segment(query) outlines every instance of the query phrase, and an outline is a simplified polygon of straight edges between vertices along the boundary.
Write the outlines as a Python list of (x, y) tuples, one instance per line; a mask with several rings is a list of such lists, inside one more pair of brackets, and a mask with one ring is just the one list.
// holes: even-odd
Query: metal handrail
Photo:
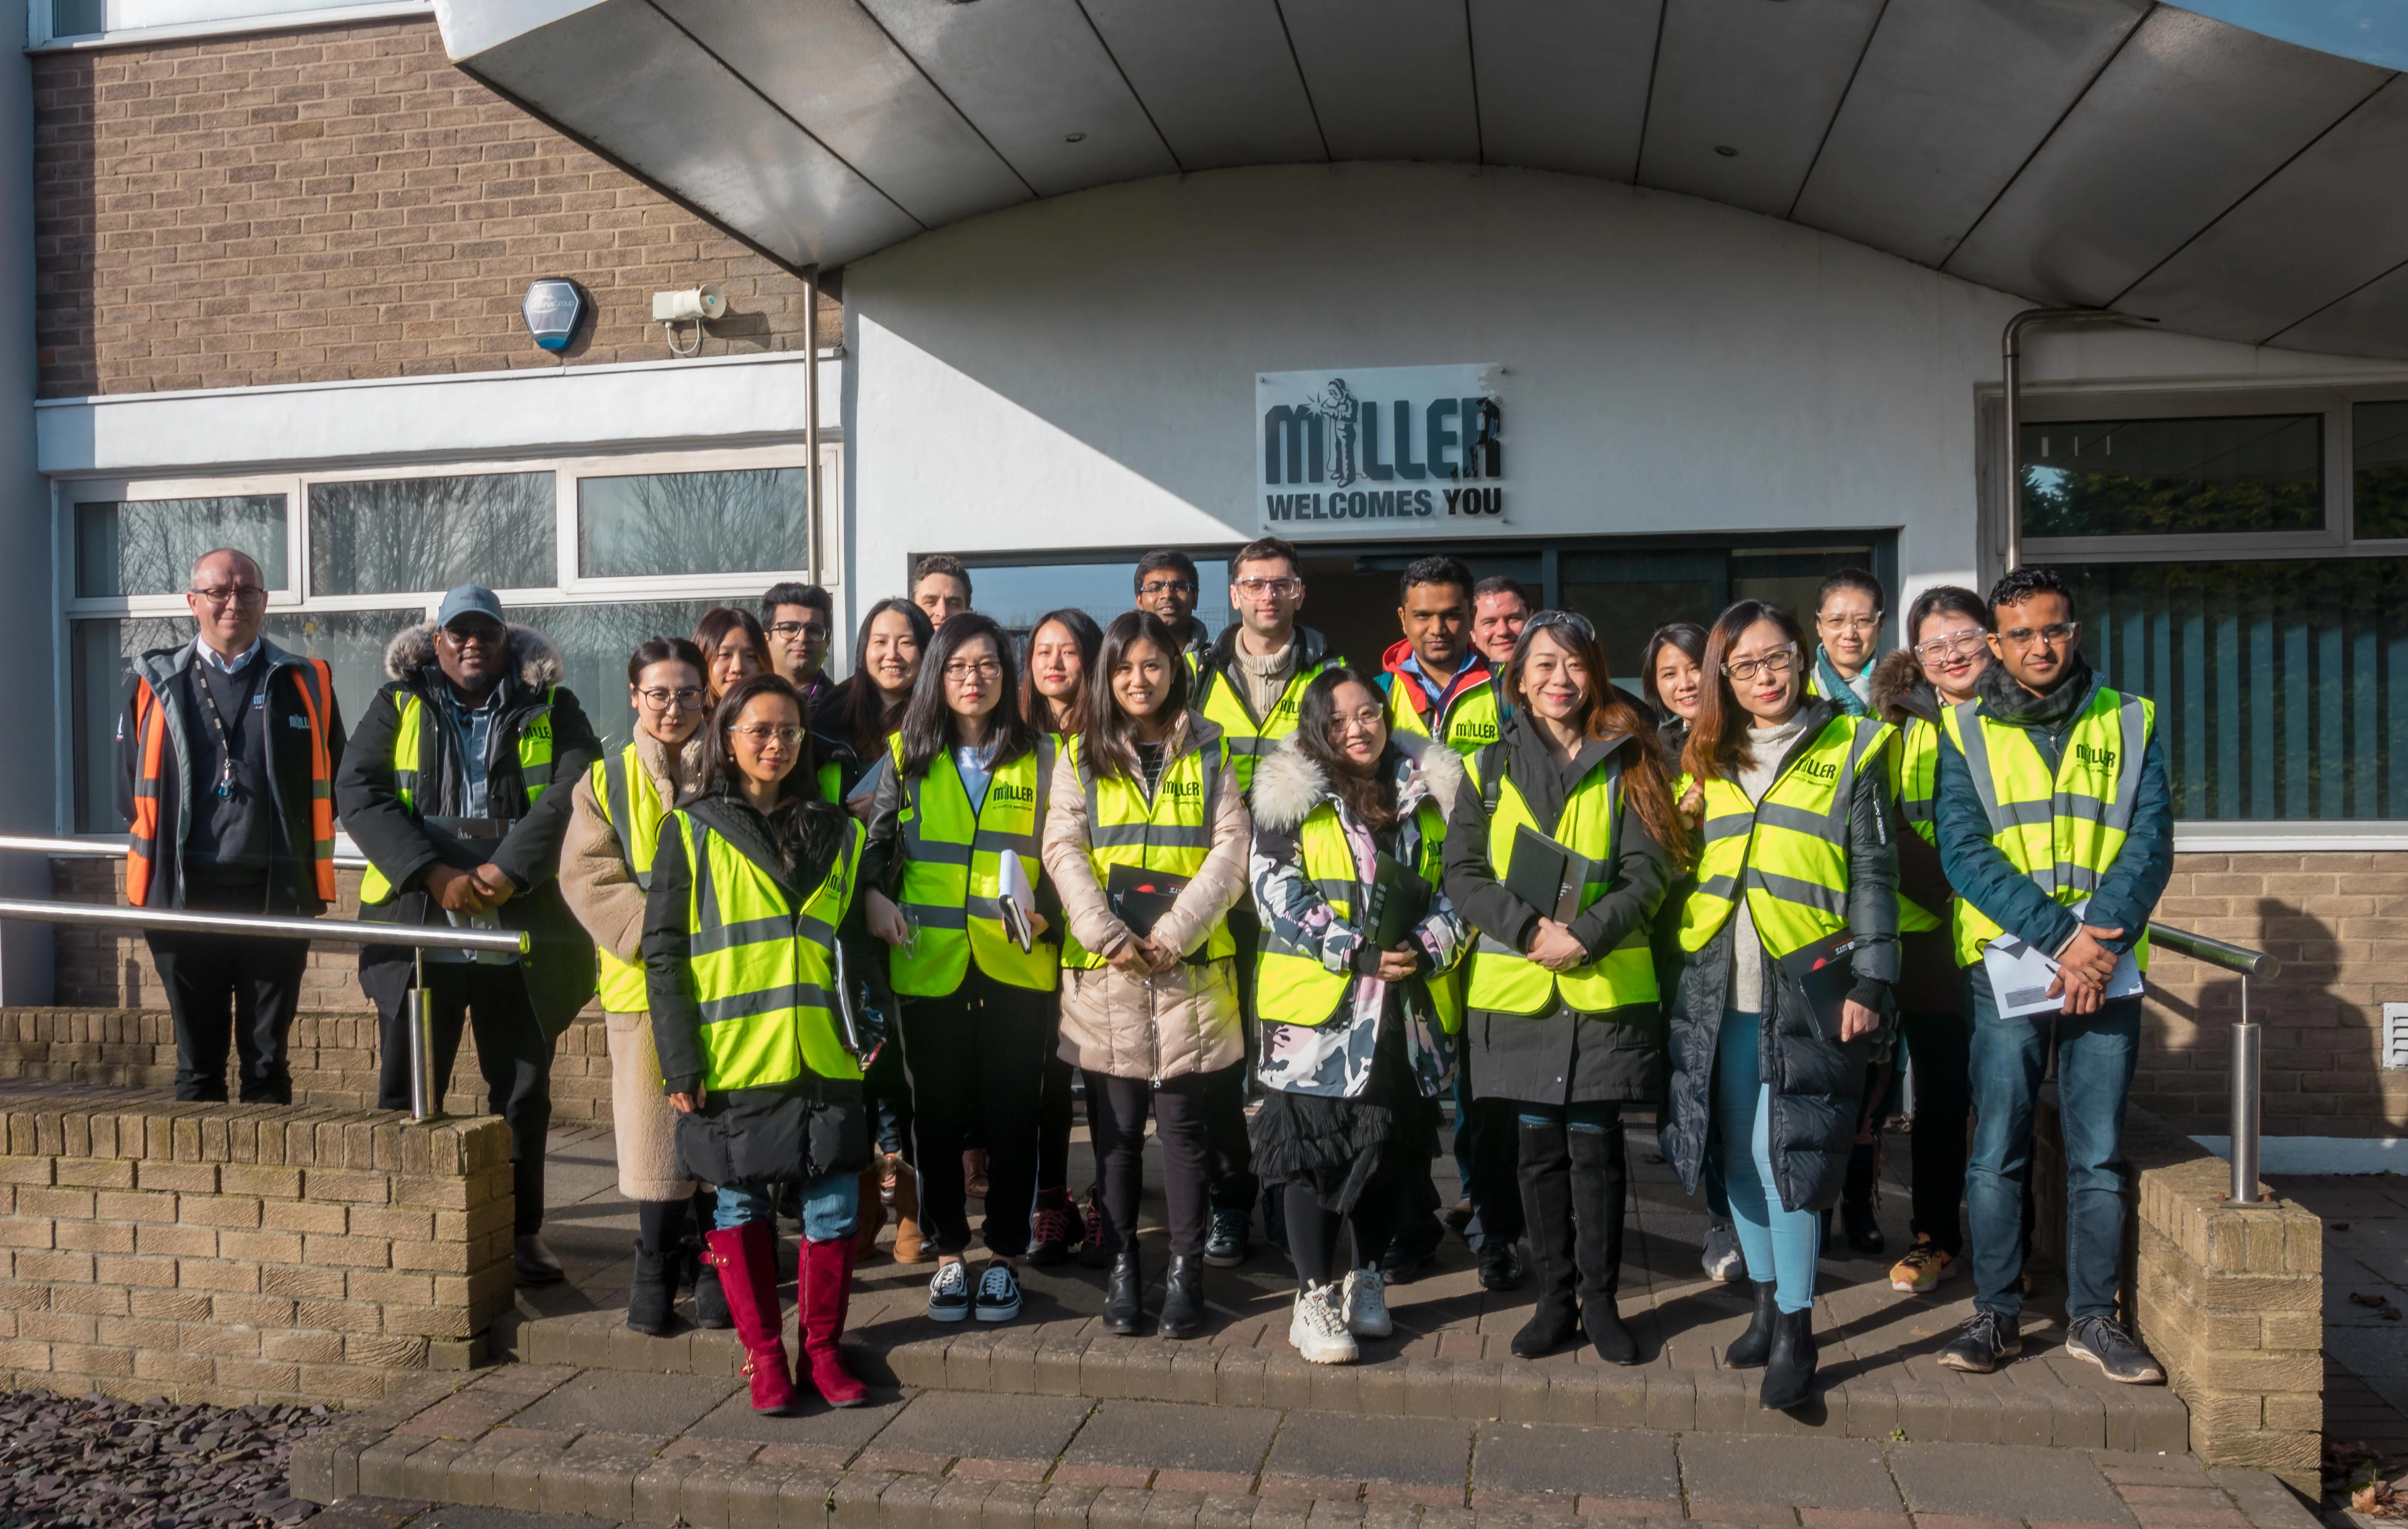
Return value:
[(2246, 1203), (2258, 1201), (2261, 1161), (2261, 1115), (2262, 1027), (2250, 1019), (2249, 982), (2252, 976), (2272, 978), (2281, 973), (2281, 962), (2271, 954), (2152, 922), (2148, 934), (2153, 944), (2240, 976), (2240, 1019), (2231, 1026), (2230, 1129), (2230, 1200)]
[[(60, 837), (31, 836), (0, 836), (0, 850), (42, 853), (60, 858), (125, 858), (131, 850), (129, 845), (113, 839)], [(337, 869), (366, 869), (370, 863), (365, 856), (337, 854), (332, 862)]]

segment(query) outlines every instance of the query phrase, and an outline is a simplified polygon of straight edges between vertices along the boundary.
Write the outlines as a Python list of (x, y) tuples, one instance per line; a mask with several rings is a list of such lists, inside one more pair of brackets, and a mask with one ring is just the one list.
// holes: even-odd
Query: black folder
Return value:
[(1580, 914), (1582, 892), (1591, 877), (1592, 862), (1553, 839), (1525, 825), (1516, 828), (1510, 870), (1504, 881), (1505, 890), (1543, 916), (1568, 925)]
[(1851, 957), (1858, 942), (1854, 931), (1843, 929), (1782, 957), (1778, 965), (1810, 1013), (1819, 1033), (1824, 1039), (1836, 1043), (1841, 1040), (1843, 1006), (1856, 982)]
[(1109, 869), (1105, 891), (1116, 915), (1135, 936), (1149, 937), (1159, 920), (1168, 913), (1188, 883), (1188, 878), (1116, 864)]
[(1378, 950), (1390, 951), (1409, 938), (1428, 912), (1433, 888), (1421, 876), (1383, 851), (1377, 855), (1374, 879), (1369, 889), (1360, 925)]

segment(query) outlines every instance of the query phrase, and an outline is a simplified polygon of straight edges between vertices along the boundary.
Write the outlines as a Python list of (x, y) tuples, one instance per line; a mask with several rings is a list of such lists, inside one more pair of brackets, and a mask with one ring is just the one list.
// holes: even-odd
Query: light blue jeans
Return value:
[[(818, 1243), (854, 1236), (858, 1207), (859, 1179), (855, 1174), (828, 1174), (801, 1184), (802, 1229), (806, 1239)], [(715, 1227), (720, 1230), (733, 1229), (757, 1220), (774, 1222), (772, 1192), (763, 1187), (722, 1186), (716, 1192)]]
[[(1714, 1107), (1718, 1130), (1715, 1145), (1732, 1219), (1752, 1281), (1775, 1284), (1777, 1309), (1788, 1314), (1807, 1310), (1813, 1306), (1821, 1226), (1818, 1213), (1783, 1209), (1769, 1148), (1770, 1089), (1759, 1077), (1759, 1014), (1727, 1011), (1720, 1024), (1715, 1059)], [(1729, 1160), (1737, 1142), (1749, 1142), (1755, 1172), (1747, 1172)]]

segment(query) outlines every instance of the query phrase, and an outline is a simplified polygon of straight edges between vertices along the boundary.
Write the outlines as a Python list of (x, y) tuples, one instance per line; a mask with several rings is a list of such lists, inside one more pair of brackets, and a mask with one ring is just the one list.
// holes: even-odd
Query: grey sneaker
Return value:
[(1203, 1261), (1209, 1265), (1216, 1267), (1236, 1267), (1245, 1261), (1249, 1252), (1249, 1210), (1234, 1208), (1214, 1208), (1211, 1214)]
[(1991, 1374), (2000, 1364), (2019, 1357), (2022, 1350), (2016, 1316), (1977, 1308), (1958, 1336), (1937, 1355), (1937, 1362), (1944, 1367), (1973, 1374)]
[(977, 1320), (983, 1322), (1002, 1322), (1017, 1317), (1022, 1309), (1022, 1292), (1014, 1271), (1005, 1264), (991, 1262), (986, 1267), (978, 1284), (973, 1311)]
[(2113, 1320), (2102, 1315), (2074, 1320), (2063, 1348), (2068, 1354), (2096, 1363), (2108, 1379), (2126, 1384), (2162, 1384), (2166, 1379), (2164, 1370), (2146, 1350)]

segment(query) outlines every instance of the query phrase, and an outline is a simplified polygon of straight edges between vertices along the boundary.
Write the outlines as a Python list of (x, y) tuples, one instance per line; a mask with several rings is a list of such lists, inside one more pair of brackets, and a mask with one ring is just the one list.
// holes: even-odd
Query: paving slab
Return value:
[(1361, 1482), (1379, 1485), (1453, 1491), (1458, 1502), (1466, 1484), (1471, 1447), (1470, 1423), (1433, 1418), (1373, 1417), (1357, 1414), (1295, 1410), (1288, 1413), (1263, 1465), (1267, 1486), (1273, 1477), (1299, 1482)]
[(1182, 1472), (1206, 1472), (1251, 1480), (1259, 1470), (1280, 1424), (1280, 1413), (1268, 1408), (1218, 1407), (1134, 1400), (1102, 1402), (1087, 1420), (1061, 1459), (1064, 1467), (1132, 1468)]
[(1470, 1482), (1474, 1492), (1566, 1494), (1667, 1504), (1667, 1516), (1680, 1516), (1681, 1471), (1674, 1439), (1670, 1436), (1544, 1423), (1489, 1421), (1479, 1425)]
[(590, 1517), (546, 1514), (499, 1508), (437, 1505), (420, 1516), (407, 1520), (408, 1529), (608, 1529), (603, 1522)]
[(783, 1418), (762, 1416), (752, 1409), (748, 1390), (738, 1390), (687, 1430), (690, 1438), (803, 1446), (823, 1450), (838, 1450), (848, 1459), (897, 1417), (907, 1405), (901, 1399), (849, 1408), (836, 1408), (815, 1399), (799, 1414)]
[(977, 1393), (929, 1392), (913, 1398), (871, 1441), (877, 1452), (999, 1460), (1051, 1461), (1070, 1443), (1094, 1404), (1084, 1398), (1016, 1395), (1001, 1397)]
[(2073, 1450), (1982, 1444), (1899, 1443), (1888, 1450), (1889, 1466), (1910, 1511), (1917, 1515), (2005, 1516), (2028, 1520), (2129, 1524), (2134, 1520), (2086, 1453)]
[(681, 1434), (721, 1405), (740, 1384), (726, 1378), (691, 1375), (653, 1375), (638, 1378), (620, 1372), (587, 1371), (547, 1393), (510, 1420), (513, 1428), (550, 1431), (579, 1431), (606, 1428), (612, 1432), (641, 1434)]
[(1694, 1435), (1684, 1437), (1679, 1446), (1683, 1482), (1694, 1514), (1697, 1505), (1763, 1506), (1897, 1513), (1901, 1508), (1878, 1446), (1870, 1441), (1839, 1438)]

